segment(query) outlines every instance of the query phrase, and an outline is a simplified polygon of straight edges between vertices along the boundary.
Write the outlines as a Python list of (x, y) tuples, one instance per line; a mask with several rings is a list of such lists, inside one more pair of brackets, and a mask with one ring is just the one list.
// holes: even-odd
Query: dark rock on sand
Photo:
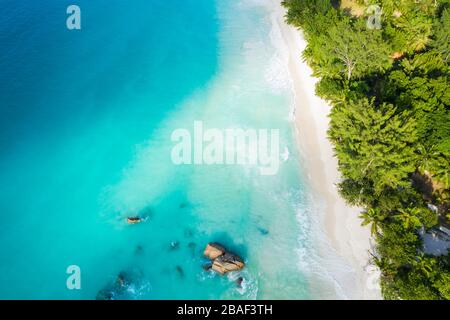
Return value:
[(177, 273), (180, 277), (184, 277), (184, 272), (181, 266), (177, 265), (176, 268)]
[(137, 245), (135, 249), (135, 255), (141, 255), (143, 253), (143, 249), (142, 245)]
[(188, 205), (186, 202), (182, 202), (181, 204), (180, 202), (179, 208), (182, 209), (186, 208)]
[(239, 277), (236, 281), (236, 284), (238, 288), (241, 288), (242, 286), (243, 281), (244, 281), (243, 277)]

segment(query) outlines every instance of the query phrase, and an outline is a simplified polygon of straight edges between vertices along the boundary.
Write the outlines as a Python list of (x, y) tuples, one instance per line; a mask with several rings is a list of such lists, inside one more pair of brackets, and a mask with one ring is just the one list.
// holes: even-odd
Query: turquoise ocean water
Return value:
[[(308, 262), (311, 237), (307, 184), (303, 181), (291, 120), (292, 95), (275, 42), (276, 36), (267, 7), (258, 1), (187, 0), (75, 1), (82, 11), (82, 30), (70, 31), (65, 27), (67, 1), (0, 0), (0, 187), (0, 298), (51, 299), (94, 299), (99, 291), (114, 282), (121, 270), (133, 275), (133, 285), (119, 299), (194, 299), (231, 298), (300, 299), (311, 298), (309, 274), (301, 266)], [(171, 133), (176, 128), (192, 129), (195, 119), (212, 128), (279, 128), (281, 149), (290, 153), (282, 161), (277, 176), (263, 176), (252, 166), (176, 166), (170, 161)], [(208, 241), (219, 241), (246, 259), (247, 266), (241, 274), (222, 277), (202, 270), (202, 252)], [(66, 285), (66, 267), (77, 264), (81, 270), (81, 290), (67, 290)], [(148, 214), (146, 223), (130, 226), (125, 223), (126, 215)], [(236, 288), (235, 278), (244, 277), (243, 288)]]

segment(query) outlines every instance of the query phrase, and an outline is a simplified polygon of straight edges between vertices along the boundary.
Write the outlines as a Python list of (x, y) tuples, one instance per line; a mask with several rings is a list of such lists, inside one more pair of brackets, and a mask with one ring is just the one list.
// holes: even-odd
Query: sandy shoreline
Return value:
[(340, 257), (352, 268), (351, 275), (339, 284), (346, 297), (353, 299), (380, 299), (377, 277), (377, 272), (374, 268), (369, 266), (369, 255), (368, 251), (371, 247), (370, 232), (369, 228), (361, 227), (361, 222), (358, 216), (362, 209), (348, 206), (337, 192), (336, 184), (339, 180), (339, 173), (337, 169), (337, 160), (334, 156), (332, 146), (327, 137), (327, 131), (329, 124), (328, 114), (331, 108), (326, 102), (315, 95), (315, 84), (318, 80), (311, 76), (312, 71), (300, 56), (307, 44), (299, 31), (284, 22), (285, 9), (281, 6), (279, 0), (274, 0), (274, 17), (277, 21), (281, 35), (289, 53), (288, 60), (288, 68), (292, 81), (295, 98), (295, 123), (299, 148), (305, 156), (303, 166), (308, 174), (309, 183), (315, 192), (324, 200), (326, 208), (322, 219), (324, 223), (322, 227), (329, 243)]

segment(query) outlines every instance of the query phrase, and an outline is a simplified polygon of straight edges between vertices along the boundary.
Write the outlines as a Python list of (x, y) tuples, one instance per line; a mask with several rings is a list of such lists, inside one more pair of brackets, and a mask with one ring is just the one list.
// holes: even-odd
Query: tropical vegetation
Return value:
[(424, 252), (422, 234), (441, 224), (450, 224), (450, 187), (449, 183), (450, 161), (450, 0), (345, 0), (340, 1), (320, 0), (286, 0), (282, 3), (287, 9), (286, 21), (300, 29), (309, 44), (302, 56), (313, 69), (315, 76), (320, 78), (316, 88), (317, 94), (330, 102), (332, 106), (329, 137), (334, 146), (342, 178), (339, 185), (340, 193), (351, 204), (366, 208), (361, 215), (362, 225), (369, 225), (377, 243), (372, 252), (374, 262), (381, 270), (381, 289), (385, 299), (450, 299), (450, 259), (448, 254), (434, 255)]

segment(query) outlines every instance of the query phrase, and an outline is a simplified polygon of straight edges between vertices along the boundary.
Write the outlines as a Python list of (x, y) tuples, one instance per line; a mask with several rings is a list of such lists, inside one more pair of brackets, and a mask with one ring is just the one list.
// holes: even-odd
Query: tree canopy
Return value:
[(360, 216), (363, 225), (370, 225), (377, 242), (372, 261), (382, 270), (381, 284), (383, 296), (388, 299), (450, 299), (450, 263), (448, 255), (434, 256), (424, 252), (420, 230), (428, 230), (443, 221), (450, 224), (450, 187), (449, 183), (450, 163), (450, 0), (402, 0), (352, 1), (355, 7), (367, 9), (371, 3), (381, 7), (381, 29), (366, 28), (366, 21), (374, 11), (366, 10), (365, 14), (341, 7), (339, 2), (326, 0), (286, 0), (282, 3), (287, 9), (286, 22), (302, 29), (308, 44), (303, 56), (320, 79), (315, 92), (332, 104), (329, 137), (333, 144), (342, 178), (339, 188), (342, 195), (349, 203), (364, 206), (365, 210)]

